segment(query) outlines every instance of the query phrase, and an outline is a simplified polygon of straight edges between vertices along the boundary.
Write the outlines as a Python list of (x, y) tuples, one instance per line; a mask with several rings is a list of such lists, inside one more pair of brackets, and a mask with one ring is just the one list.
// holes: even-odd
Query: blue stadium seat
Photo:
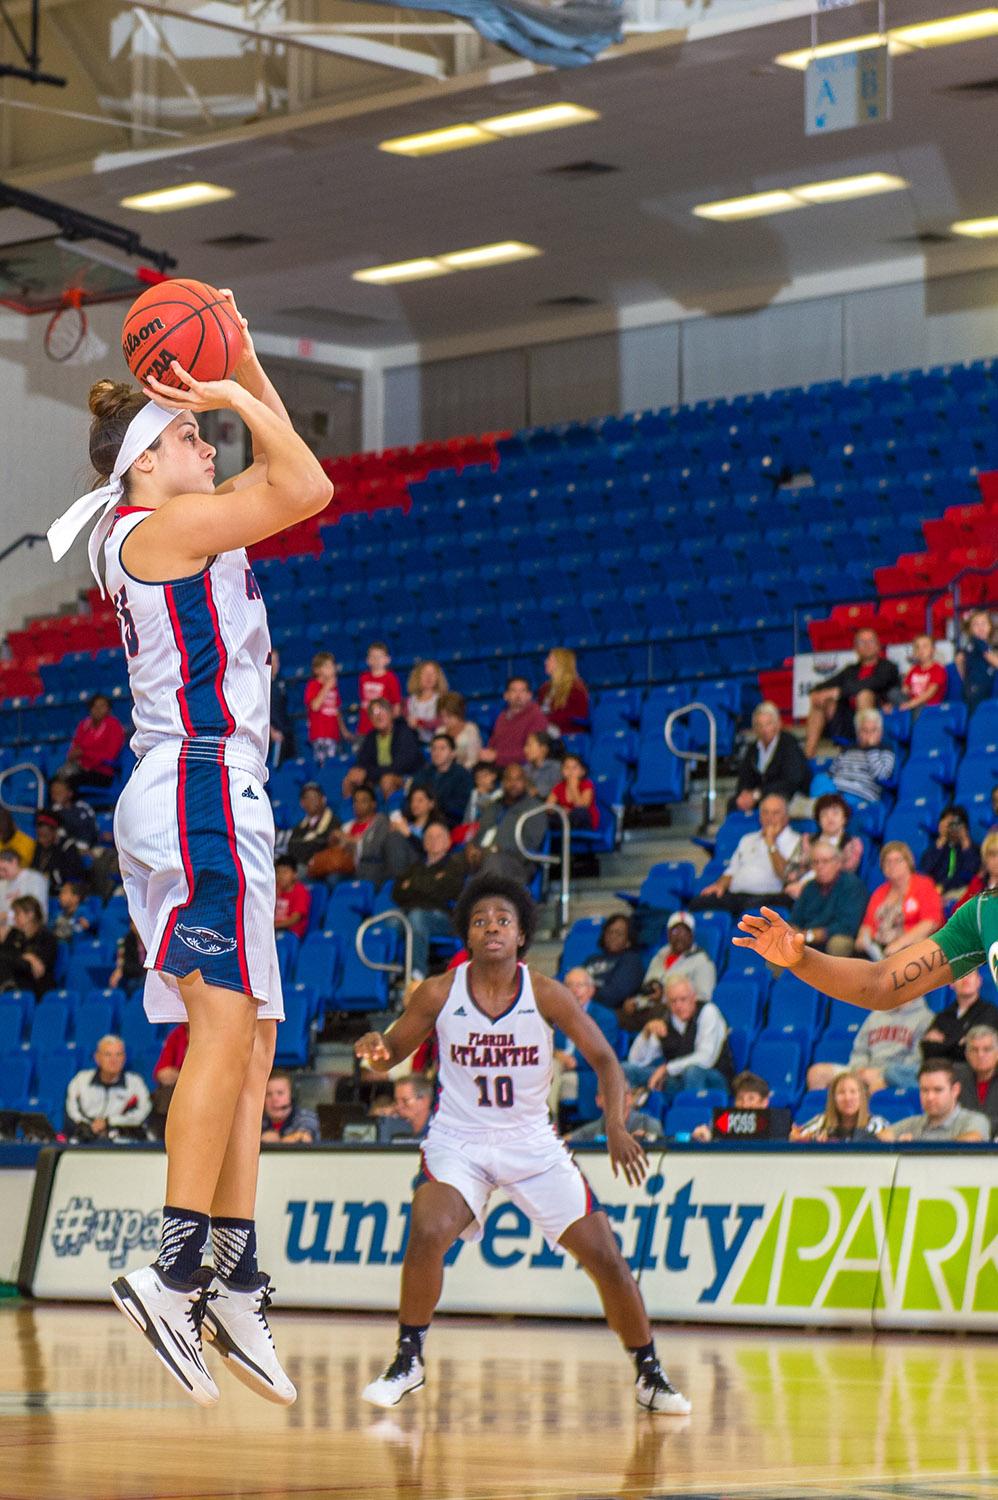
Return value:
[(681, 905), (690, 899), (695, 891), (696, 871), (693, 861), (677, 860), (655, 862), (650, 868), (641, 887), (640, 897), (642, 904), (661, 907), (664, 903), (653, 898), (653, 893), (658, 887), (677, 896)]
[(581, 964), (597, 951), (604, 921), (602, 917), (578, 918), (571, 926), (565, 940), (558, 966), (558, 977), (562, 979), (568, 970)]
[(921, 1114), (920, 1092), (916, 1089), (885, 1089), (874, 1092), (870, 1097), (869, 1104), (871, 1114), (878, 1114), (883, 1116), (889, 1124), (911, 1116)]
[(795, 1124), (803, 1125), (816, 1116), (824, 1114), (827, 1104), (827, 1089), (806, 1090), (795, 1110)]
[(673, 1104), (665, 1117), (665, 1134), (671, 1138), (689, 1137), (698, 1125), (710, 1125), (713, 1119), (713, 1105), (705, 1103), (696, 1104)]
[(100, 1038), (114, 1031), (114, 1007), (111, 1002), (102, 998), (95, 999), (89, 997), (80, 1003), (76, 1013), (75, 1026), (75, 1043), (78, 1053), (86, 1059), (93, 1053)]
[[(962, 702), (947, 702), (923, 708), (912, 728), (911, 739), (912, 754), (917, 754), (936, 747), (951, 746), (952, 742), (962, 739), (966, 729), (966, 708)], [(995, 738), (998, 739), (998, 718), (996, 718)], [(890, 715), (887, 722), (894, 718), (907, 716)]]
[(740, 1026), (730, 1028), (727, 1039), (737, 1073), (743, 1071), (748, 1065), (750, 1049), (755, 1039), (756, 1033)]
[[(295, 977), (297, 982), (311, 987), (323, 1004), (331, 1003), (340, 970), (342, 948), (340, 935), (328, 929), (322, 932), (310, 934), (302, 942), (298, 953)], [(352, 949), (353, 941), (352, 935), (349, 941)]]
[(639, 803), (656, 804), (680, 801), (683, 797), (685, 782), (684, 763), (668, 751), (660, 730), (644, 737), (639, 741), (637, 771), (632, 789), (632, 799)]
[(63, 1050), (67, 1047), (70, 1013), (70, 1007), (63, 1002), (53, 1000), (38, 1006), (31, 1019), (29, 1034), (29, 1042), (32, 1049), (37, 1055)]
[(0, 1034), (0, 1109), (15, 1110), (27, 1110), (29, 1098), (29, 1088), (33, 1064), (32, 1055), (26, 1051), (9, 1051), (2, 1047), (2, 1034)]
[(983, 753), (988, 745), (998, 743), (998, 698), (992, 698), (979, 704), (970, 721), (967, 736), (967, 755)]
[(340, 913), (347, 912), (351, 913), (361, 920), (371, 914), (376, 890), (371, 882), (361, 880), (339, 882), (331, 892), (327, 906), (327, 926), (335, 926), (335, 920)]
[(775, 1029), (791, 1026), (813, 1033), (817, 1032), (824, 1017), (826, 997), (791, 973), (784, 973), (774, 983), (769, 996), (767, 1027)]
[(762, 1005), (759, 991), (753, 983), (745, 983), (733, 978), (727, 978), (719, 981), (714, 990), (713, 999), (731, 1028), (741, 1028), (754, 1035), (761, 1023)]
[(275, 1063), (282, 1067), (305, 1067), (310, 1063), (313, 1016), (311, 1012), (313, 993), (307, 985), (291, 985), (284, 992), (285, 1020), (278, 1025)]
[(61, 1129), (65, 1116), (65, 1101), (68, 1084), (78, 1070), (78, 1060), (75, 1052), (66, 1050), (60, 1053), (42, 1054), (36, 1058), (35, 1080), (29, 1102), (29, 1106), (45, 1114), (56, 1129)]
[(751, 1069), (766, 1079), (772, 1088), (783, 1088), (795, 1095), (800, 1088), (803, 1058), (801, 1045), (797, 1041), (786, 1040), (781, 1036), (773, 1036), (764, 1031), (753, 1043), (750, 1054)]
[[(389, 1000), (388, 975), (384, 972), (368, 968), (361, 960), (352, 944), (344, 953), (341, 971), (332, 1000), (332, 1009), (351, 1011), (373, 1011), (385, 1009)], [(390, 961), (396, 949), (397, 937), (392, 931), (375, 926), (368, 930), (365, 940), (365, 952), (370, 958), (383, 962)]]
[(285, 930), (275, 932), (275, 939), (279, 971), (282, 981), (289, 980), (295, 971), (301, 944), (299, 939), (293, 932)]
[(830, 1026), (817, 1040), (814, 1047), (812, 1060), (816, 1062), (833, 1063), (846, 1067), (849, 1062), (859, 1025), (851, 1026)]

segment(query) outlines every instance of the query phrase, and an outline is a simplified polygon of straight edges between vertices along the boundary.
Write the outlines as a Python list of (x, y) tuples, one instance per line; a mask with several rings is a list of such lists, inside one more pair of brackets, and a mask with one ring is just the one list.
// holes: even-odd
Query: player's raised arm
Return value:
[(450, 991), (453, 975), (448, 973), (431, 978), (418, 985), (412, 993), (404, 1012), (385, 1033), (371, 1032), (364, 1034), (355, 1044), (354, 1052), (363, 1064), (378, 1072), (386, 1072), (410, 1056), (435, 1028), (437, 1019)]
[(607, 1124), (607, 1144), (615, 1176), (620, 1169), (631, 1186), (640, 1185), (647, 1172), (647, 1157), (640, 1143), (627, 1129), (627, 1085), (619, 1061), (606, 1038), (564, 985), (534, 972), (532, 976), (538, 1009), (551, 1026), (563, 1032), (576, 1046), (596, 1073), (604, 1103), (604, 1114)]
[[(220, 288), (220, 294), (230, 302), (232, 315), (240, 325), (242, 336), (242, 350), (239, 361), (232, 372), (232, 378), (289, 426), (292, 425), (284, 403), (259, 360), (247, 320), (240, 312), (231, 289)], [(241, 489), (266, 477), (266, 456), (255, 437), (253, 437), (253, 462), (241, 473), (217, 486), (216, 494), (226, 494)]]
[(763, 906), (759, 915), (745, 914), (737, 925), (743, 936), (732, 938), (733, 944), (753, 950), (769, 963), (791, 969), (798, 978), (830, 996), (869, 1010), (890, 1010), (950, 982), (956, 976), (937, 933), (874, 963), (859, 959), (830, 956), (805, 945), (803, 934), (794, 930), (777, 911)]

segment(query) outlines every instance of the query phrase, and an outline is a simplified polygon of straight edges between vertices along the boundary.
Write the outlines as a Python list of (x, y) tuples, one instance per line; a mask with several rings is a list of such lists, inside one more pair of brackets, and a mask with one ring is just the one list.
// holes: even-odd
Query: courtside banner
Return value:
[[(735, 1151), (711, 1148), (653, 1153), (647, 1182), (635, 1190), (613, 1177), (605, 1152), (579, 1152), (578, 1159), (642, 1286), (651, 1316), (661, 1319), (826, 1326), (998, 1329), (998, 1187), (992, 1154), (975, 1151), (783, 1150), (744, 1146)], [(263, 1155), (258, 1203), (259, 1256), (278, 1289), (278, 1304), (313, 1308), (394, 1310), (419, 1158), (414, 1150), (285, 1149)], [(159, 1154), (81, 1150), (61, 1153), (44, 1222), (32, 1289), (39, 1297), (105, 1299), (113, 1276), (154, 1258), (166, 1164)], [(568, 1256), (547, 1246), (519, 1209), (496, 1193), (478, 1244), (459, 1243), (450, 1250), (441, 1307), (445, 1310), (600, 1317), (597, 1293)]]

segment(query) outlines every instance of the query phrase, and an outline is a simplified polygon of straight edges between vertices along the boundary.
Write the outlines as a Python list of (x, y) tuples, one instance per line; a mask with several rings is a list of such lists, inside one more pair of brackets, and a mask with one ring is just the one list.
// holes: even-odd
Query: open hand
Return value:
[(738, 922), (738, 930), (747, 935), (731, 939), (734, 945), (753, 950), (766, 961), (782, 967), (791, 968), (799, 964), (804, 955), (805, 943), (803, 934), (792, 928), (778, 912), (773, 909), (763, 906), (758, 916), (746, 913)]
[(369, 1032), (361, 1037), (355, 1044), (354, 1050), (356, 1055), (363, 1064), (376, 1069), (391, 1062), (391, 1053), (383, 1035), (377, 1032)]
[(608, 1150), (615, 1178), (622, 1171), (626, 1181), (632, 1187), (640, 1186), (648, 1172), (648, 1162), (646, 1153), (639, 1140), (620, 1125), (609, 1127), (607, 1135)]
[(235, 380), (202, 382), (197, 380), (175, 360), (170, 363), (173, 374), (181, 383), (179, 387), (165, 385), (154, 376), (147, 376), (143, 388), (146, 395), (157, 404), (171, 410), (196, 412), (232, 408), (240, 397), (245, 398), (242, 388)]

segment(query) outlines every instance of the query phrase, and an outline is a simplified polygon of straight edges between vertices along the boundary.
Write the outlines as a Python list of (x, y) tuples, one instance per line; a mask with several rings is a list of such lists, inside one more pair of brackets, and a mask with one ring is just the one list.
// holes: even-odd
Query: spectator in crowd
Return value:
[(647, 1020), (663, 1018), (666, 1013), (664, 986), (667, 976), (680, 974), (690, 979), (699, 1000), (711, 1000), (716, 982), (716, 968), (711, 958), (695, 941), (696, 920), (691, 912), (677, 911), (670, 915), (667, 924), (667, 943), (653, 956), (644, 975), (640, 992), (624, 1000), (619, 1012), (620, 1025), (627, 1031), (638, 1030)]
[(526, 739), (524, 749), (524, 757), (528, 780), (532, 794), (543, 800), (548, 800), (551, 793), (562, 778), (562, 763), (552, 755), (552, 740), (545, 731), (537, 731), (529, 734)]
[(588, 768), (582, 757), (573, 752), (564, 755), (561, 765), (561, 777), (547, 798), (548, 805), (561, 807), (567, 811), (571, 828), (583, 831), (596, 831), (599, 826), (599, 809), (597, 805), (595, 785), (588, 775)]
[(597, 950), (586, 959), (583, 966), (592, 976), (595, 986), (594, 1001), (607, 1008), (619, 1011), (627, 999), (638, 994), (642, 984), (645, 966), (633, 921), (628, 914), (620, 912), (610, 915), (603, 924)]
[(294, 1102), (292, 1074), (282, 1069), (273, 1069), (267, 1084), (261, 1134), (261, 1144), (310, 1144), (319, 1139), (320, 1132), (317, 1115), (312, 1111), (299, 1106)]
[(402, 691), (398, 677), (390, 668), (391, 657), (386, 644), (380, 641), (371, 643), (366, 654), (367, 669), (359, 675), (360, 708), (357, 729), (358, 736), (367, 735), (374, 727), (370, 715), (370, 704), (380, 699), (388, 704), (390, 717), (395, 717), (400, 713), (402, 704)]
[(957, 1064), (965, 1061), (964, 1045), (969, 1032), (976, 1027), (991, 1028), (998, 1032), (998, 1006), (982, 997), (982, 977), (980, 969), (975, 969), (952, 982), (954, 1000), (936, 1015), (933, 1023), (922, 1039), (922, 1054), (924, 1059), (941, 1058)]
[(314, 854), (328, 845), (331, 834), (340, 828), (340, 819), (328, 805), (325, 793), (316, 781), (308, 781), (302, 787), (299, 798), (303, 816), (294, 827), (289, 838), (287, 851), (298, 867), (306, 867)]
[(441, 821), (441, 815), (433, 796), (426, 787), (411, 787), (403, 809), (397, 809), (389, 815), (392, 828), (409, 841), (417, 858), (422, 856), (424, 832), (430, 821)]
[(544, 667), (549, 679), (543, 683), (538, 693), (538, 703), (551, 729), (561, 736), (587, 731), (589, 727), (590, 703), (588, 690), (578, 673), (575, 651), (567, 648), (557, 647), (550, 650), (545, 660)]
[(792, 732), (783, 728), (779, 708), (769, 700), (757, 705), (752, 714), (752, 728), (756, 739), (745, 748), (737, 767), (735, 790), (728, 804), (729, 812), (736, 809), (746, 813), (752, 813), (764, 796), (771, 792), (779, 793), (789, 804), (796, 794), (806, 794), (810, 783), (811, 772), (798, 740)]
[(311, 893), (306, 885), (299, 880), (297, 862), (289, 855), (282, 855), (275, 862), (276, 899), (275, 904), (275, 931), (288, 931), (301, 939), (307, 934), (311, 903)]
[(632, 1044), (624, 1068), (625, 1077), (632, 1086), (661, 1091), (668, 1099), (682, 1090), (720, 1089), (726, 1092), (734, 1074), (733, 1061), (727, 1039), (727, 1025), (718, 1007), (711, 1001), (701, 1001), (689, 976), (671, 974), (666, 977), (664, 989), (668, 1015), (647, 1022)]
[(956, 1075), (961, 1084), (960, 1100), (965, 1107), (978, 1110), (986, 1116), (989, 1122), (989, 1137), (998, 1137), (998, 1029), (988, 1026), (974, 1026), (967, 1034), (965, 1040), (965, 1063), (957, 1064)]
[(481, 758), (482, 742), (481, 733), (477, 724), (467, 719), (465, 698), (459, 692), (449, 691), (442, 694), (439, 704), (441, 727), (454, 740), (457, 760), (460, 765), (471, 773)]
[[(853, 1042), (848, 1067), (862, 1078), (871, 1094), (885, 1088), (906, 1089), (916, 1087), (921, 1060), (920, 1041), (932, 1025), (935, 1018), (924, 997), (918, 997), (889, 1012), (872, 1011), (867, 1014)], [(819, 1061), (812, 1063), (807, 1076), (807, 1089), (825, 1088), (840, 1070), (840, 1064)]]
[[(555, 1030), (553, 1041), (552, 1083), (548, 1098), (548, 1104), (553, 1119), (558, 1125), (561, 1106), (576, 1102), (578, 1095), (578, 1062), (576, 1044), (559, 1030)], [(584, 967), (577, 966), (567, 971), (562, 982), (576, 1000), (583, 1011), (588, 1011), (595, 992), (595, 985), (592, 977)]]
[(998, 890), (998, 827), (988, 832), (981, 844), (981, 867), (970, 882), (961, 900), (956, 903), (960, 906), (984, 890)]
[(99, 833), (96, 815), (89, 803), (78, 797), (70, 781), (63, 776), (55, 775), (49, 783), (49, 810), (56, 818), (66, 840), (73, 844), (82, 855), (90, 854), (99, 843)]
[(509, 677), (504, 694), (506, 707), (497, 717), (486, 748), (480, 753), (483, 759), (492, 760), (501, 768), (514, 764), (522, 765), (525, 758), (525, 742), (529, 733), (547, 730), (547, 720), (543, 711), (533, 698), (528, 681), (520, 676)]
[[(732, 1107), (736, 1110), (760, 1110), (769, 1108), (771, 1099), (771, 1089), (768, 1083), (761, 1075), (745, 1070), (735, 1076), (731, 1083)], [(691, 1133), (691, 1139), (702, 1142), (707, 1142), (713, 1139), (713, 1131), (710, 1125), (703, 1123), (694, 1127)]]
[(798, 834), (790, 827), (787, 802), (780, 794), (767, 794), (759, 804), (760, 829), (743, 835), (721, 877), (707, 885), (691, 903), (692, 911), (719, 909), (738, 915), (750, 908), (764, 904), (772, 906), (791, 904), (782, 887), (788, 866), (796, 854), (800, 842)]
[(882, 848), (879, 863), (886, 880), (875, 889), (868, 903), (857, 938), (856, 948), (860, 953), (874, 959), (894, 954), (938, 930), (943, 924), (943, 909), (939, 894), (930, 877), (915, 872), (914, 856), (906, 842), (888, 841)]
[(45, 874), (36, 870), (23, 868), (19, 853), (11, 847), (0, 852), (0, 919), (10, 926), (14, 901), (23, 896), (30, 896), (37, 901), (43, 911), (47, 910), (49, 891), (49, 881)]
[(414, 1072), (408, 1077), (397, 1081), (394, 1086), (394, 1103), (398, 1115), (406, 1127), (404, 1131), (392, 1133), (394, 1139), (407, 1137), (418, 1140), (425, 1136), (433, 1109), (434, 1086), (429, 1078)]
[(34, 896), (24, 895), (15, 898), (11, 904), (10, 921), (5, 916), (0, 922), (0, 991), (12, 989), (31, 989), (39, 999), (53, 984), (58, 945), (55, 936), (45, 924), (43, 907)]
[(57, 897), (60, 912), (53, 925), (53, 932), (58, 942), (68, 943), (78, 936), (92, 933), (92, 924), (82, 907), (83, 891), (79, 883), (66, 880), (58, 890)]
[[(842, 869), (848, 873), (858, 873), (864, 854), (863, 838), (849, 833), (848, 825), (852, 810), (840, 794), (833, 792), (824, 794), (816, 799), (813, 812), (818, 828), (817, 837), (836, 846), (842, 857)], [(785, 882), (784, 889), (787, 896), (796, 901), (806, 883), (814, 878), (810, 865), (810, 851), (813, 835), (803, 835), (799, 856), (802, 868), (799, 876)]]
[(63, 837), (58, 818), (53, 813), (42, 810), (37, 814), (35, 825), (36, 848), (31, 868), (45, 877), (50, 894), (56, 894), (67, 879), (82, 885), (86, 883), (87, 873), (81, 854), (75, 844)]
[(963, 681), (963, 696), (970, 715), (979, 704), (992, 696), (995, 674), (998, 669), (998, 648), (990, 612), (986, 609), (976, 609), (966, 618), (964, 643), (955, 658), (957, 669)]
[(30, 867), (34, 852), (34, 840), (17, 826), (10, 811), (5, 807), (0, 807), (0, 854), (11, 848), (18, 853), (22, 866), (26, 868)]
[(412, 791), (423, 790), (428, 793), (451, 828), (456, 827), (465, 821), (465, 811), (474, 789), (473, 774), (458, 762), (456, 742), (448, 732), (439, 729), (432, 737), (429, 747), (430, 763), (422, 767), (413, 778)]
[(867, 889), (859, 877), (844, 870), (842, 853), (833, 843), (818, 838), (810, 846), (810, 862), (815, 879), (805, 883), (791, 910), (788, 920), (794, 927), (804, 932), (807, 945), (837, 956), (851, 956), (868, 901)]
[[(902, 698), (897, 705), (898, 712), (911, 712), (916, 718), (923, 707), (940, 704), (945, 701), (948, 685), (946, 668), (935, 659), (935, 643), (930, 635), (921, 634), (912, 641), (912, 654), (913, 664), (904, 678)], [(891, 712), (891, 704), (884, 704), (884, 711)]]
[(879, 637), (874, 629), (861, 628), (854, 637), (856, 660), (822, 681), (811, 691), (809, 712), (806, 723), (804, 753), (808, 759), (814, 756), (820, 741), (826, 733), (833, 738), (846, 739), (852, 737), (855, 714), (862, 709), (875, 709), (888, 702), (900, 687), (900, 676), (896, 665), (883, 655)]
[(127, 932), (117, 940), (115, 966), (107, 981), (108, 987), (116, 989), (120, 987), (129, 992), (144, 982), (146, 949), (134, 923), (130, 920)]
[(82, 786), (104, 789), (113, 784), (125, 742), (125, 730), (113, 713), (110, 698), (98, 692), (90, 700), (88, 714), (77, 727), (70, 746), (66, 763), (60, 770), (60, 774), (67, 778), (76, 789)]
[(158, 1059), (153, 1071), (153, 1081), (160, 1087), (173, 1087), (177, 1082), (189, 1045), (189, 1024), (181, 1023), (174, 1026), (166, 1036)]
[(936, 838), (924, 852), (919, 863), (920, 872), (932, 879), (945, 904), (955, 901), (963, 894), (979, 870), (981, 862), (981, 851), (970, 835), (968, 814), (963, 806), (952, 804), (943, 809), (939, 819)]
[(983, 1113), (969, 1109), (960, 1104), (961, 1085), (952, 1063), (933, 1058), (924, 1062), (919, 1070), (918, 1083), (922, 1112), (917, 1115), (906, 1117), (888, 1126), (880, 1139), (900, 1141), (933, 1141), (968, 1142), (987, 1141), (990, 1137), (989, 1120)]
[(136, 1129), (143, 1126), (151, 1111), (151, 1098), (141, 1074), (126, 1070), (126, 1048), (120, 1037), (109, 1033), (99, 1040), (94, 1055), (95, 1069), (85, 1068), (74, 1074), (67, 1088), (65, 1109), (70, 1123), (70, 1134), (77, 1139), (114, 1139), (117, 1132), (123, 1129)]
[(406, 716), (409, 724), (423, 745), (429, 745), (437, 731), (442, 727), (440, 700), (449, 690), (447, 678), (439, 662), (431, 660), (416, 663), (409, 676), (407, 686)]
[(466, 825), (478, 825), (486, 808), (499, 801), (502, 795), (502, 790), (499, 784), (499, 769), (493, 762), (481, 761), (473, 768), (473, 788), (465, 808), (462, 823)]
[(288, 760), (294, 759), (297, 754), (296, 735), (287, 697), (287, 690), (280, 676), (280, 652), (272, 646), (271, 653), (270, 725), (270, 748), (269, 765), (275, 769)]
[(863, 709), (856, 713), (855, 724), (857, 744), (844, 750), (833, 761), (829, 772), (821, 773), (815, 778), (812, 789), (820, 792), (833, 790), (856, 802), (878, 802), (895, 775), (896, 755), (892, 748), (883, 745), (883, 717), (877, 709)]
[[(625, 1107), (627, 1112), (625, 1128), (629, 1133), (645, 1141), (653, 1141), (661, 1138), (663, 1132), (659, 1120), (649, 1114), (643, 1113), (635, 1107), (633, 1090), (629, 1086), (625, 1092)], [(600, 1144), (607, 1139), (607, 1125), (605, 1115), (605, 1102), (602, 1091), (596, 1093), (596, 1104), (602, 1113), (596, 1120), (575, 1129), (566, 1138), (568, 1145)]]
[(794, 1126), (791, 1132), (791, 1139), (822, 1142), (831, 1141), (845, 1142), (878, 1136), (887, 1126), (886, 1118), (878, 1114), (871, 1114), (869, 1106), (869, 1089), (863, 1077), (857, 1072), (845, 1069), (835, 1073), (829, 1084), (825, 1109), (799, 1127)]
[(338, 666), (332, 653), (324, 651), (315, 654), (312, 660), (312, 676), (304, 690), (304, 700), (308, 717), (308, 738), (314, 760), (320, 766), (336, 755), (341, 742), (349, 738), (342, 714), (342, 706), (338, 678)]
[[(502, 794), (499, 800), (484, 808), (474, 839), (466, 846), (465, 856), (469, 870), (474, 874), (484, 869), (528, 885), (538, 867), (521, 853), (516, 841), (516, 829), (522, 814), (544, 807), (543, 803), (529, 794), (525, 772), (521, 764), (511, 763), (505, 766), (502, 777)], [(521, 844), (529, 851), (539, 851), (546, 835), (545, 819), (533, 816), (524, 825), (521, 832)]]
[(392, 893), (394, 903), (409, 916), (413, 934), (412, 961), (412, 979), (419, 981), (425, 979), (429, 971), (429, 954), (431, 939), (435, 936), (454, 936), (454, 929), (449, 914), (462, 889), (467, 871), (463, 855), (451, 850), (450, 831), (441, 820), (428, 822), (423, 835), (424, 860), (414, 864), (394, 881)]
[(405, 781), (419, 771), (424, 763), (423, 752), (418, 737), (403, 718), (393, 717), (392, 706), (388, 699), (373, 699), (367, 706), (371, 728), (364, 736), (359, 747), (355, 764), (347, 773), (343, 783), (343, 795), (349, 797), (358, 786), (366, 783), (376, 785), (386, 800), (401, 789)]

